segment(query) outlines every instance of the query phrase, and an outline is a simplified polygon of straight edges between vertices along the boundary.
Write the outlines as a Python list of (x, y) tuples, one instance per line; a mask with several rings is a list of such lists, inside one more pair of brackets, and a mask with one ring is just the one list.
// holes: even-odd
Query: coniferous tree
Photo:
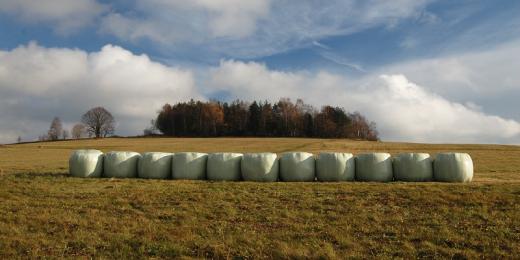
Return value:
[(254, 101), (249, 107), (248, 114), (249, 112), (248, 123), (248, 133), (251, 135), (256, 136), (258, 133), (260, 125), (261, 116), (261, 112), (260, 107), (256, 101)]

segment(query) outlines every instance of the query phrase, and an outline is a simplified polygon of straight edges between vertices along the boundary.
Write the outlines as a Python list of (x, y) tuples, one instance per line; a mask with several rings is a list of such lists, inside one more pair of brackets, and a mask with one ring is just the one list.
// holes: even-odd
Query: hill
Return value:
[[(71, 257), (84, 256), (118, 258), (139, 257), (202, 257), (225, 258), (236, 256), (249, 257), (324, 257), (328, 258), (361, 257), (463, 257), (509, 258), (520, 255), (520, 147), (493, 145), (441, 145), (320, 139), (276, 138), (111, 138), (96, 140), (85, 140), (6, 145), (0, 147), (0, 257), (26, 256)], [(344, 151), (356, 153), (372, 151), (383, 151), (394, 153), (413, 151), (435, 153), (445, 151), (469, 152), (475, 162), (475, 179), (469, 184), (427, 183), (273, 183), (172, 181), (97, 179), (80, 179), (67, 177), (67, 160), (71, 151), (80, 148), (111, 150), (152, 151), (251, 152), (270, 151), (279, 153), (287, 151)]]

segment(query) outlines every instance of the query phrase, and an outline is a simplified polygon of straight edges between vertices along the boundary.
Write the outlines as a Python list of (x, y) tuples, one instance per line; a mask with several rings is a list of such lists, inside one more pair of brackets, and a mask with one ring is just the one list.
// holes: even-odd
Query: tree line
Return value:
[[(156, 119), (152, 121), (153, 126), (163, 134), (169, 136), (191, 137), (238, 136), (287, 137), (347, 138), (369, 140), (379, 140), (375, 122), (370, 122), (359, 112), (348, 113), (342, 107), (324, 106), (319, 110), (299, 99), (294, 103), (288, 98), (283, 98), (272, 104), (266, 101), (249, 103), (241, 100), (236, 100), (230, 103), (212, 100), (207, 102), (191, 100), (187, 102), (180, 102), (173, 105), (165, 104), (158, 113)], [(152, 129), (146, 129), (145, 135), (151, 133)]]
[[(115, 120), (111, 113), (103, 107), (94, 107), (81, 116), (81, 123), (78, 123), (73, 126), (70, 132), (73, 139), (78, 139), (86, 137), (94, 137), (99, 138), (108, 136), (113, 134), (115, 130)], [(39, 136), (38, 141), (52, 141), (69, 138), (69, 131), (63, 127), (62, 121), (59, 117), (55, 117), (52, 121), (47, 133)], [(17, 143), (21, 142), (21, 137), (17, 137)]]

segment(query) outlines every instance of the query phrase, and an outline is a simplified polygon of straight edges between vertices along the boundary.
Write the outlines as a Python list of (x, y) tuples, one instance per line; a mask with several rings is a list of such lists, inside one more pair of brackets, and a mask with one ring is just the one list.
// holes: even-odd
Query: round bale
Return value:
[(392, 162), (391, 155), (387, 153), (368, 153), (366, 154), (361, 154), (356, 156), (356, 172), (355, 176), (356, 180), (363, 181), (386, 182), (392, 181), (393, 177)]
[(179, 153), (175, 153), (172, 158), (172, 179), (197, 180), (206, 180), (206, 168), (208, 155), (206, 153), (186, 152)]
[(320, 153), (316, 161), (316, 173), (318, 181), (326, 181), (330, 182), (335, 181), (353, 181), (355, 174), (355, 159), (351, 153)]
[(132, 152), (126, 152), (110, 152), (105, 154), (104, 163), (104, 169), (103, 173), (104, 177), (125, 178), (133, 178), (137, 177), (137, 168), (138, 162), (141, 157), (140, 153)]
[(138, 163), (138, 178), (157, 179), (169, 179), (171, 176), (171, 169), (172, 155), (171, 153), (153, 152), (148, 152), (143, 154)]
[(71, 176), (76, 177), (93, 178), (97, 177), (101, 177), (103, 169), (103, 153), (98, 150), (75, 150), (71, 155), (69, 159), (69, 172)]
[(403, 153), (394, 157), (393, 162), (394, 178), (398, 181), (406, 181), (413, 182), (432, 181), (433, 179), (433, 169), (431, 157), (428, 153)]
[(242, 160), (241, 164), (241, 168), (242, 178), (246, 181), (271, 182), (277, 181), (279, 173), (279, 164), (277, 156), (275, 153), (250, 153), (248, 154), (244, 154)]
[(305, 182), (314, 181), (315, 177), (315, 159), (313, 154), (305, 152), (291, 152), (282, 154), (280, 161), (280, 180), (288, 182)]
[(469, 154), (465, 153), (438, 153), (434, 161), (434, 180), (438, 181), (447, 182), (470, 182), (473, 177), (473, 163), (471, 158)]
[(208, 180), (223, 181), (237, 181), (241, 179), (241, 160), (243, 155), (240, 153), (213, 153), (208, 155), (207, 170), (207, 176)]

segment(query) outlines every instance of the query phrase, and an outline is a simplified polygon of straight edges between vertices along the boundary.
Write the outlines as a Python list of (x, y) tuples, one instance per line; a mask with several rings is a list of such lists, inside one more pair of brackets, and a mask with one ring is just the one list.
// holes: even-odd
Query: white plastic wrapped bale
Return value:
[(353, 181), (355, 174), (355, 160), (352, 154), (348, 153), (320, 153), (316, 161), (316, 174), (318, 181), (326, 181), (330, 182), (335, 181)]
[(282, 154), (280, 161), (280, 180), (288, 182), (305, 182), (314, 181), (315, 177), (315, 159), (313, 154), (304, 152), (291, 152)]
[(179, 153), (175, 153), (172, 158), (172, 179), (197, 180), (206, 180), (206, 168), (208, 155), (206, 153), (186, 152)]
[(207, 176), (208, 180), (223, 181), (237, 181), (241, 179), (241, 160), (243, 155), (240, 153), (214, 153), (208, 155), (207, 168)]
[(118, 178), (133, 178), (137, 177), (137, 170), (138, 162), (141, 156), (139, 153), (133, 152), (110, 152), (105, 154), (104, 161), (104, 165), (103, 176), (111, 178), (111, 177)]
[(75, 150), (71, 155), (69, 159), (69, 172), (71, 176), (76, 177), (93, 178), (97, 177), (101, 177), (103, 169), (103, 153), (98, 150)]
[(169, 179), (171, 176), (171, 171), (172, 153), (152, 152), (148, 152), (143, 154), (138, 163), (138, 178), (157, 179)]
[(398, 181), (408, 181), (412, 182), (431, 181), (433, 180), (433, 167), (431, 158), (428, 153), (403, 153), (394, 157), (393, 162), (394, 178)]
[(361, 154), (356, 156), (356, 172), (355, 176), (356, 180), (363, 181), (386, 182), (392, 181), (393, 177), (392, 162), (391, 155), (387, 153), (368, 153), (366, 154)]
[(465, 153), (440, 153), (436, 155), (433, 168), (434, 170), (434, 180), (438, 181), (447, 182), (470, 182), (473, 177), (473, 164), (472, 159), (469, 154)]
[(248, 181), (269, 182), (273, 182), (278, 180), (279, 170), (279, 164), (277, 156), (275, 153), (251, 153), (249, 154), (244, 154), (241, 163), (241, 171), (243, 180)]

